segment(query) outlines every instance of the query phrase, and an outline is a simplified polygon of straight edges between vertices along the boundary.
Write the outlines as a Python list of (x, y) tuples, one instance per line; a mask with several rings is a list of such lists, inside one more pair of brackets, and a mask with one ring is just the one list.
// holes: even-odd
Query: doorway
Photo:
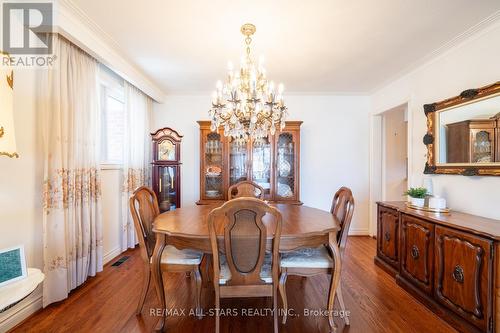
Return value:
[(376, 235), (377, 201), (399, 201), (403, 200), (403, 193), (408, 189), (409, 163), (409, 140), (408, 103), (401, 105), (372, 116), (371, 122), (370, 177), (370, 233), (372, 236)]

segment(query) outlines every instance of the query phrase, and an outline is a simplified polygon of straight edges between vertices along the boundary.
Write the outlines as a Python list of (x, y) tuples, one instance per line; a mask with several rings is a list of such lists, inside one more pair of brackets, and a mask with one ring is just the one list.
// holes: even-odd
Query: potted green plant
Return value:
[(408, 196), (408, 201), (411, 205), (419, 207), (423, 207), (425, 202), (425, 198), (427, 194), (427, 189), (422, 187), (418, 187), (414, 188), (410, 188), (403, 194)]

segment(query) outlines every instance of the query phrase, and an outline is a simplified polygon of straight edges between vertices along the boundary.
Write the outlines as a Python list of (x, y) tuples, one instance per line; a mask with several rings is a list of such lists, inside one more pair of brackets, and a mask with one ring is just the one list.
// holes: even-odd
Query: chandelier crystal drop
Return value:
[(211, 122), (211, 130), (216, 131), (221, 125), (224, 129), (224, 135), (244, 140), (268, 137), (269, 132), (273, 136), (276, 131), (284, 128), (288, 110), (284, 104), (283, 97), (284, 85), (280, 84), (276, 88), (274, 82), (267, 80), (262, 57), (257, 65), (252, 58), (250, 46), (252, 40), (251, 36), (256, 32), (256, 26), (247, 23), (241, 27), (241, 31), (245, 38), (246, 54), (242, 57), (239, 70), (235, 71), (232, 63), (228, 62), (228, 73), (225, 82), (218, 81), (212, 96), (212, 107), (209, 112)]

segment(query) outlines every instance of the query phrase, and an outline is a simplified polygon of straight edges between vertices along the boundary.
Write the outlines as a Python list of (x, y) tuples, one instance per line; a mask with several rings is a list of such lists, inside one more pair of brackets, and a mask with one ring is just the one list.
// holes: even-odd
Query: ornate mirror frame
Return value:
[(427, 160), (423, 174), (455, 174), (467, 176), (500, 176), (500, 163), (496, 165), (489, 164), (481, 165), (483, 164), (472, 165), (468, 163), (459, 164), (437, 165), (436, 158), (437, 155), (435, 142), (437, 127), (437, 111), (464, 104), (487, 97), (488, 96), (500, 93), (500, 81), (493, 84), (483, 87), (475, 89), (470, 89), (463, 91), (460, 95), (438, 102), (430, 104), (426, 104), (423, 106), (427, 121), (427, 132), (423, 138), (423, 142), (427, 147)]

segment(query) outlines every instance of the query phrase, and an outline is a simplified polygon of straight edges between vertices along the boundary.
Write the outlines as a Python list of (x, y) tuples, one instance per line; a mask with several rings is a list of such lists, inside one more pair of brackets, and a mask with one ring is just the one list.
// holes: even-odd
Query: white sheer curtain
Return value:
[(122, 197), (122, 252), (128, 248), (133, 248), (137, 243), (134, 226), (129, 209), (129, 199), (135, 189), (141, 186), (150, 184), (151, 152), (150, 128), (152, 108), (152, 99), (135, 87), (127, 82), (124, 83), (125, 93), (125, 128), (124, 155)]
[(102, 270), (102, 228), (99, 169), (99, 136), (99, 104), (97, 80), (97, 62), (80, 49), (61, 37), (54, 37), (54, 48), (58, 63), (53, 68), (43, 71), (40, 75), (40, 94), (38, 99), (41, 116), (41, 129), (43, 137), (44, 156), (43, 217), (43, 243), (44, 271), (46, 278), (43, 284), (43, 306), (66, 298), (71, 290), (82, 284), (87, 278)]

